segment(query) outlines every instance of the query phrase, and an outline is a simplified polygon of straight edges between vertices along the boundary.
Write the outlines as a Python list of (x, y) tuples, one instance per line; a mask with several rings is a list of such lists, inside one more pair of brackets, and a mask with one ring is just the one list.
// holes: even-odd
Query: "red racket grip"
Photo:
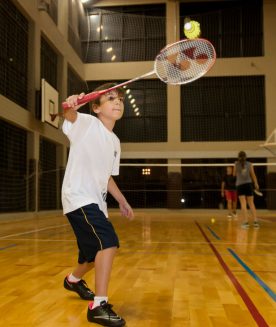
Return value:
[[(100, 92), (92, 92), (85, 95), (84, 96), (83, 98), (79, 99), (77, 99), (77, 105), (84, 104), (93, 100), (94, 100), (103, 94), (105, 92), (98, 91)], [(63, 109), (68, 109), (70, 108), (67, 102), (63, 102), (62, 105)]]

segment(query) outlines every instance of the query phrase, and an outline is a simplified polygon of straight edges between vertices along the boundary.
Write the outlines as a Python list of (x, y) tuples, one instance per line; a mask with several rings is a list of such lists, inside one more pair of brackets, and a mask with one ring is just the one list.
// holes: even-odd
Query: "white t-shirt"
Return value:
[(88, 114), (77, 113), (77, 120), (73, 123), (65, 120), (63, 124), (63, 131), (70, 141), (70, 151), (62, 187), (62, 201), (64, 214), (75, 210), (87, 204), (96, 203), (108, 218), (106, 199), (108, 182), (111, 175), (119, 175), (120, 152), (121, 152), (119, 139), (115, 134), (107, 129), (99, 119)]

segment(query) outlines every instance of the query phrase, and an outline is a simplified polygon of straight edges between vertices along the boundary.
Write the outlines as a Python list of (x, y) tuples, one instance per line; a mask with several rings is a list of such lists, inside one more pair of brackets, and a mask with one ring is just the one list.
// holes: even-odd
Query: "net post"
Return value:
[[(181, 206), (182, 188), (182, 177), (181, 166), (176, 165), (178, 166), (168, 166), (168, 172), (167, 191), (168, 189), (167, 198), (167, 208), (170, 209), (180, 209), (182, 205)], [(180, 164), (182, 162), (179, 160), (170, 160), (169, 158), (168, 162), (169, 164), (174, 163)]]

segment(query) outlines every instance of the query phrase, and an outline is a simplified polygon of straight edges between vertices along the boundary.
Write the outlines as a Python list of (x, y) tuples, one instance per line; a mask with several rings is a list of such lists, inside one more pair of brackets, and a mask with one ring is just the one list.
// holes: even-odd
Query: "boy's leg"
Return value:
[(93, 262), (89, 263), (87, 262), (83, 262), (85, 263), (79, 263), (71, 274), (65, 277), (64, 282), (64, 287), (68, 290), (76, 292), (82, 299), (87, 300), (93, 300), (94, 298), (94, 294), (88, 287), (86, 283), (82, 278), (84, 275), (94, 267), (94, 263)]
[(108, 291), (108, 286), (110, 278), (113, 261), (117, 250), (117, 247), (112, 247), (97, 252), (97, 254), (95, 260), (95, 295), (101, 297), (107, 297)]
[(125, 320), (116, 314), (112, 309), (112, 305), (108, 303), (108, 286), (110, 278), (113, 261), (118, 247), (112, 247), (97, 252), (95, 260), (95, 284), (96, 294), (94, 299), (94, 303), (90, 303), (88, 308), (87, 317), (88, 321), (92, 322), (106, 326), (115, 327), (120, 327), (125, 325)]
[(82, 279), (83, 276), (94, 267), (94, 262), (89, 263), (87, 262), (80, 264), (79, 262), (72, 273), (73, 276), (79, 279)]

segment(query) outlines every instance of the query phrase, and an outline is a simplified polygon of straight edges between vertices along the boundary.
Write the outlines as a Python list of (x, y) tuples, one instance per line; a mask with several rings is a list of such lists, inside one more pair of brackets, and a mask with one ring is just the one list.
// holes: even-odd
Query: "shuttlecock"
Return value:
[(200, 26), (200, 24), (196, 21), (191, 20), (189, 19), (185, 19), (184, 22), (184, 32), (185, 36), (189, 39), (194, 39), (199, 37), (201, 33)]

